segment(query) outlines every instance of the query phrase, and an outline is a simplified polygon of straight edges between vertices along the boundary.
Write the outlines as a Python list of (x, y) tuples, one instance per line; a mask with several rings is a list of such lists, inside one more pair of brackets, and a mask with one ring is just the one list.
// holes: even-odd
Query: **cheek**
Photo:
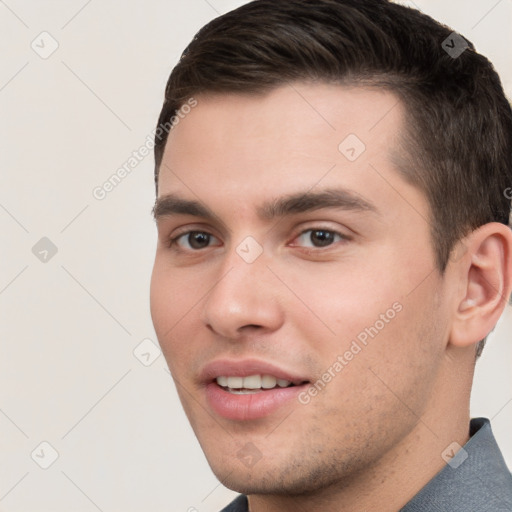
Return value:
[(157, 256), (153, 269), (150, 286), (150, 307), (151, 315), (154, 327), (160, 342), (162, 342), (162, 335), (165, 329), (169, 329), (172, 324), (169, 317), (169, 310), (172, 311), (174, 307), (169, 308), (169, 300), (173, 300), (172, 284), (165, 272), (163, 272)]
[(198, 299), (193, 291), (193, 287), (187, 286), (180, 282), (179, 273), (170, 271), (157, 255), (153, 270), (150, 288), (150, 307), (152, 320), (157, 337), (169, 367), (173, 372), (175, 362), (182, 360), (187, 344), (181, 343), (179, 339), (179, 333), (188, 316), (192, 313), (194, 305)]
[(180, 320), (191, 314), (205, 292), (201, 286), (202, 278), (198, 271), (191, 272), (181, 271), (172, 267), (166, 262), (165, 257), (157, 254), (151, 278), (150, 295), (150, 303), (152, 319), (158, 334), (163, 334), (174, 328)]
[[(325, 301), (326, 321), (335, 328), (336, 336), (324, 334), (315, 338), (311, 326), (306, 334), (310, 350), (321, 372), (315, 384), (317, 392), (302, 412), (310, 418), (320, 418), (325, 431), (338, 432), (345, 437), (342, 442), (349, 446), (358, 445), (357, 436), (361, 435), (369, 439), (377, 439), (376, 445), (383, 446), (411, 430), (427, 406), (435, 381), (441, 355), (439, 340), (439, 329), (432, 320), (435, 316), (434, 305), (403, 296), (397, 305), (395, 292), (379, 292), (374, 285), (369, 295), (362, 291), (353, 294), (351, 298)], [(309, 329), (305, 320), (300, 329)], [(316, 332), (321, 332), (321, 325)]]
[(356, 261), (353, 265), (339, 266), (335, 272), (333, 266), (319, 266), (314, 272), (304, 273), (299, 280), (296, 275), (292, 282), (296, 283), (294, 290), (307, 306), (288, 307), (301, 339), (306, 342), (313, 359), (318, 361), (318, 371), (343, 375), (344, 386), (375, 387), (375, 392), (385, 387), (371, 371), (372, 369), (388, 383), (395, 384), (404, 389), (421, 375), (428, 379), (439, 359), (442, 349), (442, 331), (441, 310), (435, 299), (438, 283), (433, 275), (425, 279), (431, 267), (423, 266), (423, 271), (412, 265), (399, 265), (391, 259), (381, 258), (372, 258), (372, 262)]
[[(294, 292), (302, 303), (289, 301), (288, 311), (294, 322), (300, 325), (300, 331), (305, 334), (301, 338), (313, 341), (315, 351), (338, 354), (340, 350), (348, 349), (352, 340), (358, 339), (363, 343), (370, 338), (368, 331), (382, 333), (389, 330), (389, 326), (399, 319), (403, 297), (399, 287), (389, 274), (376, 269), (375, 263), (366, 267), (350, 262), (343, 262), (338, 265), (321, 265), (300, 275), (291, 275), (286, 279), (294, 284)], [(322, 343), (314, 342), (321, 336)]]

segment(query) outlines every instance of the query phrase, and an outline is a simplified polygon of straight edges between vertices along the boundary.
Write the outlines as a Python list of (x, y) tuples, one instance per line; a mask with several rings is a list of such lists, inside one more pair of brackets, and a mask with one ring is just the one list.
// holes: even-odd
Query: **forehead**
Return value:
[(200, 95), (196, 97), (197, 106), (190, 111), (170, 133), (166, 147), (166, 154), (172, 148), (172, 152), (181, 155), (190, 148), (182, 144), (184, 140), (195, 138), (199, 149), (203, 152), (223, 149), (226, 160), (237, 150), (237, 162), (246, 155), (242, 150), (248, 150), (252, 160), (279, 156), (286, 153), (290, 156), (302, 149), (307, 150), (311, 158), (332, 157), (338, 150), (338, 145), (348, 133), (357, 135), (370, 150), (379, 142), (387, 142), (391, 134), (400, 128), (402, 121), (402, 105), (394, 94), (383, 89), (329, 84), (294, 83), (279, 87), (266, 94), (218, 94)]
[(295, 83), (280, 87), (264, 95), (228, 94), (202, 95), (195, 97), (197, 105), (186, 114), (169, 134), (159, 175), (159, 196), (177, 192), (190, 199), (228, 200), (244, 209), (250, 204), (258, 204), (271, 197), (307, 190), (342, 186), (360, 195), (387, 196), (390, 201), (396, 200), (396, 194), (385, 181), (401, 179), (390, 159), (390, 153), (397, 148), (397, 138), (403, 127), (403, 106), (395, 95), (382, 89), (343, 86), (328, 84)]

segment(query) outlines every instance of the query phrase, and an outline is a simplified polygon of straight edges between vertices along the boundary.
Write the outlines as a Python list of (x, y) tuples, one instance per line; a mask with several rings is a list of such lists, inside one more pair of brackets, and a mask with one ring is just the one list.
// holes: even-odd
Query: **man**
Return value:
[(154, 210), (159, 238), (151, 288), (151, 309), (155, 328), (187, 416), (215, 474), (224, 485), (242, 494), (224, 511), (512, 511), (512, 478), (493, 437), (489, 420), (469, 418), (469, 400), (475, 362), (505, 307), (512, 288), (512, 235), (509, 224), (512, 177), (512, 113), (492, 65), (465, 39), (417, 11), (383, 0), (258, 0), (218, 18), (198, 32), (169, 78), (155, 141), (157, 199)]

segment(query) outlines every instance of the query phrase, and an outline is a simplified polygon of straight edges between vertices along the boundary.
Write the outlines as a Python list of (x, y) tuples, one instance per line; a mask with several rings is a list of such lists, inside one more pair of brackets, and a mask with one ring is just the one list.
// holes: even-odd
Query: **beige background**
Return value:
[[(76, 0), (48, 1), (8, 0), (0, 3), (0, 227), (2, 238), (0, 261), (0, 511), (219, 511), (235, 494), (219, 485), (212, 475), (182, 411), (162, 356), (158, 357), (149, 311), (148, 290), (156, 234), (150, 213), (153, 200), (153, 156), (147, 156), (102, 201), (95, 198), (92, 191), (106, 181), (143, 144), (156, 123), (168, 74), (188, 42), (204, 23), (244, 1), (205, 0), (167, 1)], [(415, 5), (464, 34), (493, 61), (503, 77), (509, 96), (512, 92), (512, 0), (415, 0)], [(511, 307), (507, 308), (478, 365), (471, 415), (490, 417), (508, 463), (512, 467)], [(33, 246), (43, 237), (49, 238), (58, 251), (54, 256), (46, 240), (32, 253)], [(47, 55), (58, 42), (55, 53)]]

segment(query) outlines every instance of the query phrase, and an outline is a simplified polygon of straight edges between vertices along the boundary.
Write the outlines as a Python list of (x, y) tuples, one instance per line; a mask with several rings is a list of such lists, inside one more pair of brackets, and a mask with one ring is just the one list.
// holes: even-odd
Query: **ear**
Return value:
[(461, 242), (464, 246), (465, 250), (464, 256), (453, 264), (457, 266), (455, 273), (461, 285), (457, 291), (454, 314), (450, 334), (449, 342), (453, 345), (461, 348), (476, 344), (490, 333), (498, 321), (509, 299), (512, 289), (512, 230), (504, 224), (493, 222), (484, 225), (474, 231)]

